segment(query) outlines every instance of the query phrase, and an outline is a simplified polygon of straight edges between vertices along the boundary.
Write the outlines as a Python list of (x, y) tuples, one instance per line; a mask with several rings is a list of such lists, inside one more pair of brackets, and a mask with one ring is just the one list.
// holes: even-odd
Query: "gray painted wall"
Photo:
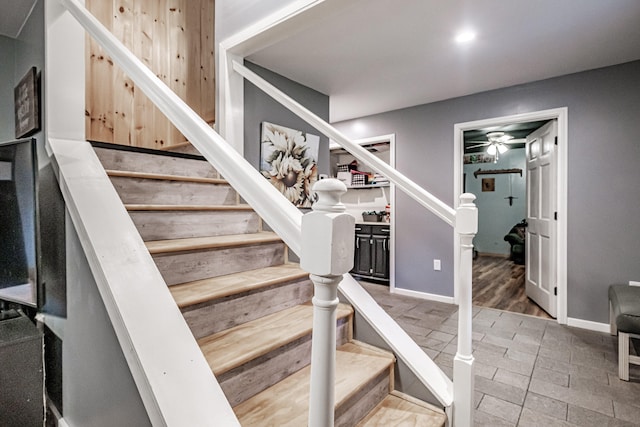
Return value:
[(68, 312), (63, 345), (63, 385), (64, 417), (69, 426), (147, 426), (151, 425), (115, 333), (93, 276), (70, 218), (67, 215), (67, 246)]
[[(512, 227), (526, 217), (526, 187), (525, 177), (526, 159), (525, 148), (511, 149), (499, 156), (497, 163), (485, 163), (465, 164), (463, 168), (466, 175), (466, 191), (476, 195), (475, 203), (478, 209), (478, 232), (474, 239), (474, 248), (482, 253), (509, 255), (511, 246), (504, 240), (504, 236), (509, 232)], [(518, 168), (523, 170), (523, 174), (480, 175), (476, 179), (473, 174), (477, 170), (507, 169)], [(495, 191), (482, 191), (482, 178), (494, 178)], [(506, 198), (511, 194), (517, 198), (510, 204)]]
[[(640, 211), (640, 145), (637, 140), (640, 129), (640, 61), (624, 64), (389, 112), (335, 124), (338, 128), (353, 139), (396, 132), (396, 164), (398, 169), (450, 205), (453, 205), (453, 130), (456, 123), (568, 106), (568, 212), (559, 215), (568, 215), (568, 317), (608, 323), (607, 289), (609, 284), (640, 280), (640, 266), (637, 249), (640, 238), (640, 221), (635, 219), (635, 213)], [(449, 296), (453, 295), (453, 233), (451, 229), (398, 191), (396, 211), (397, 218), (396, 241), (396, 287)], [(442, 258), (442, 272), (433, 272), (432, 258)]]
[[(320, 136), (318, 167), (318, 173), (329, 174), (329, 145), (328, 138), (268, 96), (245, 79), (244, 92), (245, 115), (244, 130), (244, 157), (258, 169), (260, 157), (260, 142), (261, 122), (266, 121)], [(249, 62), (245, 61), (245, 65), (275, 86), (290, 96), (320, 117), (328, 121), (329, 115), (329, 100), (328, 96), (292, 81), (282, 76)]]
[(14, 102), (13, 85), (15, 62), (15, 40), (4, 36), (0, 36), (0, 58), (3, 58), (0, 62), (0, 141), (9, 141), (14, 139), (15, 132), (14, 129)]

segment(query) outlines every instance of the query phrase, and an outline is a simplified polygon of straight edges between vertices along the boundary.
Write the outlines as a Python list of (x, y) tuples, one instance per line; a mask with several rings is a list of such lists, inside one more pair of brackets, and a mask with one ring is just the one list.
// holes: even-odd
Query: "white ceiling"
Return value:
[[(248, 57), (251, 61), (330, 96), (330, 115), (333, 122), (514, 85), (640, 59), (640, 0), (429, 0), (352, 0), (353, 5), (330, 19), (321, 20), (290, 37)], [(454, 37), (462, 28), (477, 32), (477, 39), (465, 45), (455, 44)]]
[(30, 14), (33, 7), (37, 0), (0, 0), (0, 35), (12, 38), (17, 38), (26, 20)]

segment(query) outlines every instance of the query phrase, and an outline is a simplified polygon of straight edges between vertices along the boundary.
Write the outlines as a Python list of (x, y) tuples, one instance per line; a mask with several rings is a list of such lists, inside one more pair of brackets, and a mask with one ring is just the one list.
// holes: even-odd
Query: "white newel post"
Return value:
[(460, 196), (460, 203), (456, 212), (455, 229), (457, 235), (460, 240), (460, 250), (458, 298), (459, 303), (458, 322), (458, 337), (457, 352), (454, 358), (453, 377), (454, 388), (453, 425), (457, 427), (473, 427), (474, 395), (474, 372), (473, 368), (474, 360), (472, 353), (472, 275), (473, 239), (477, 233), (478, 223), (477, 209), (474, 203), (475, 196), (469, 193), (465, 193)]
[(347, 189), (343, 183), (335, 179), (326, 179), (317, 182), (312, 189), (317, 196), (312, 212), (305, 215), (302, 220), (302, 235), (301, 268), (310, 273), (310, 277), (314, 285), (312, 350), (309, 413), (309, 427), (332, 427), (334, 423), (335, 389), (336, 329), (336, 311), (338, 304), (337, 288), (344, 274), (351, 270), (353, 264), (355, 219), (345, 212), (345, 208), (340, 199)]

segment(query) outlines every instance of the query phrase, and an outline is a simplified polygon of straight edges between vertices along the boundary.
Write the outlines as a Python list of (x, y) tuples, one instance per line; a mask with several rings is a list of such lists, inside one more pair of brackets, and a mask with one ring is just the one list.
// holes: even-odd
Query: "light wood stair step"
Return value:
[[(308, 418), (310, 365), (299, 371), (233, 408), (243, 426), (258, 426), (262, 427), (273, 426), (288, 426), (295, 427), (307, 425)], [(392, 375), (392, 370), (394, 359), (392, 355), (385, 355), (381, 352), (368, 352), (359, 347), (356, 343), (349, 343), (340, 347), (336, 354), (336, 382), (335, 387), (336, 415), (336, 425), (350, 425), (348, 420), (338, 415), (351, 416), (342, 407), (348, 403), (353, 403), (352, 399), (368, 387), (372, 380), (388, 375)], [(390, 384), (388, 379), (385, 392), (388, 393)]]
[(262, 221), (256, 212), (247, 205), (165, 205), (131, 204), (125, 206), (144, 241), (150, 241), (231, 235), (256, 233), (262, 231)]
[(221, 178), (217, 171), (202, 156), (189, 156), (169, 154), (165, 152), (146, 149), (134, 148), (126, 147), (124, 150), (122, 146), (111, 147), (102, 145), (93, 147), (101, 163), (106, 170), (114, 170), (190, 176), (196, 176), (210, 178)]
[(403, 393), (393, 391), (356, 426), (358, 427), (384, 427), (395, 426), (418, 427), (444, 427), (447, 417), (443, 411), (428, 404)]
[(263, 231), (258, 233), (216, 236), (192, 238), (151, 241), (145, 243), (147, 248), (152, 255), (157, 254), (166, 253), (193, 251), (207, 249), (224, 248), (253, 245), (265, 243), (281, 242), (281, 238), (272, 232)]
[(168, 286), (251, 270), (284, 264), (287, 257), (285, 244), (274, 232), (258, 232), (246, 234), (230, 234), (213, 236), (149, 241), (146, 244), (160, 272)]
[(170, 290), (174, 295), (182, 313), (195, 338), (199, 339), (282, 310), (310, 301), (313, 295), (313, 286), (307, 274), (294, 265), (281, 263), (261, 268), (257, 267), (258, 260), (252, 260), (251, 267), (239, 272), (215, 277), (208, 277), (190, 282), (171, 286)]
[(246, 204), (228, 205), (182, 205), (160, 204), (125, 204), (125, 208), (130, 212), (139, 211), (253, 211), (252, 207)]
[[(249, 361), (255, 359), (311, 333), (313, 317), (313, 306), (308, 303), (289, 308), (198, 340), (200, 346), (214, 374), (220, 375)], [(337, 319), (343, 319), (353, 315), (353, 309), (348, 305), (340, 304), (337, 313)]]
[[(239, 404), (298, 371), (310, 363), (311, 351), (312, 307), (308, 305), (295, 305), (266, 315), (201, 340), (203, 351), (211, 364), (221, 387), (232, 407)], [(352, 326), (352, 309), (348, 306), (339, 306), (336, 324), (336, 345), (340, 346), (348, 342), (351, 336)], [(253, 316), (253, 309), (262, 310), (263, 308), (254, 304), (249, 310)], [(312, 297), (310, 280), (308, 281), (308, 298)]]
[(240, 198), (236, 191), (224, 179), (169, 175), (140, 172), (116, 171), (107, 171), (113, 185), (124, 204), (154, 204), (159, 205), (163, 204), (180, 205), (236, 205), (241, 203)]
[(177, 175), (141, 172), (129, 171), (113, 170), (105, 170), (107, 174), (110, 178), (115, 177), (133, 178), (155, 180), (178, 181), (192, 182), (214, 184), (223, 184), (228, 185), (228, 183), (225, 179), (194, 176)]
[(251, 291), (281, 283), (307, 278), (309, 274), (300, 268), (298, 264), (290, 263), (242, 272), (180, 284), (170, 287), (170, 291), (179, 307), (181, 308), (237, 294)]

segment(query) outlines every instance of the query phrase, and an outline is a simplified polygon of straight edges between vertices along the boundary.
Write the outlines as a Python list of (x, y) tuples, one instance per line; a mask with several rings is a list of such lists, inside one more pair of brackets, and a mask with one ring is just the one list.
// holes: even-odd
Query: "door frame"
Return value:
[[(478, 128), (536, 121), (558, 119), (557, 175), (556, 190), (558, 218), (557, 223), (556, 262), (556, 276), (558, 293), (557, 298), (557, 321), (561, 324), (567, 324), (568, 319), (567, 312), (567, 231), (568, 217), (567, 213), (568, 175), (568, 107), (558, 108), (460, 123), (454, 124), (454, 209), (459, 206), (459, 197), (462, 193), (463, 185), (463, 168), (464, 142), (463, 135), (464, 131), (473, 130)], [(458, 288), (459, 284), (458, 276), (460, 247), (459, 240), (454, 235), (454, 299), (457, 304), (459, 292)]]

